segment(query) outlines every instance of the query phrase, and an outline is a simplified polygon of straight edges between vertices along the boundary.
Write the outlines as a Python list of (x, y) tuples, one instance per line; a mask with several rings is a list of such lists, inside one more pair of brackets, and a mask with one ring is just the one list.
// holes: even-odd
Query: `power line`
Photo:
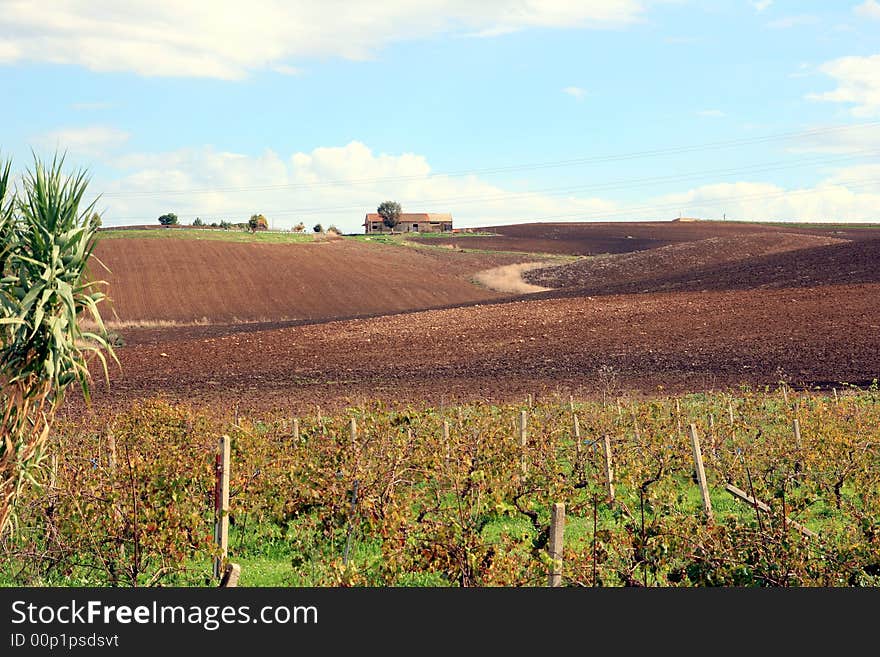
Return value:
[[(833, 164), (859, 159), (866, 155), (879, 153), (880, 149), (867, 149), (852, 154), (829, 157), (799, 159), (795, 162), (778, 161), (741, 167), (706, 170), (684, 174), (627, 179), (576, 186), (544, 188), (519, 192), (503, 192), (492, 195), (461, 196), (421, 199), (403, 199), (407, 205), (436, 205), (453, 203), (457, 206), (498, 201), (505, 201), (528, 198), (537, 195), (556, 196), (588, 191), (608, 191), (617, 189), (666, 183), (692, 181), (711, 176), (716, 178), (751, 173), (760, 173), (809, 166)], [(301, 215), (311, 215), (335, 212), (363, 210), (363, 205), (345, 205), (268, 211), (263, 213), (274, 216)], [(130, 221), (151, 219), (152, 217), (141, 216), (137, 217), (121, 217), (117, 219)]]
[(107, 198), (210, 193), (252, 191), (270, 191), (284, 189), (311, 189), (341, 185), (353, 185), (424, 180), (432, 178), (451, 178), (504, 173), (581, 165), (596, 164), (687, 153), (757, 144), (783, 140), (822, 135), (880, 125), (880, 120), (856, 124), (781, 133), (757, 137), (726, 140), (687, 146), (680, 146), (618, 154), (583, 157), (545, 162), (443, 172), (430, 174), (368, 178), (339, 179), (310, 183), (294, 183), (288, 184), (201, 188), (169, 190), (137, 190), (109, 192), (103, 195)]
[[(652, 205), (632, 206), (615, 211), (590, 213), (576, 212), (554, 215), (550, 215), (532, 218), (531, 221), (542, 221), (573, 217), (581, 218), (587, 221), (595, 221), (610, 217), (634, 214), (647, 214), (647, 211), (666, 210), (675, 210), (681, 207), (681, 200), (674, 203)], [(784, 191), (746, 195), (740, 195), (708, 199), (701, 203), (706, 206), (722, 203), (737, 202), (749, 200), (763, 200), (818, 193), (818, 189), (801, 189), (803, 190)], [(867, 187), (873, 185), (880, 184), (880, 179), (859, 179), (853, 180), (841, 179), (840, 184), (846, 184), (848, 189)], [(696, 201), (691, 204), (700, 207), (700, 202)], [(877, 215), (880, 217), (880, 210)]]

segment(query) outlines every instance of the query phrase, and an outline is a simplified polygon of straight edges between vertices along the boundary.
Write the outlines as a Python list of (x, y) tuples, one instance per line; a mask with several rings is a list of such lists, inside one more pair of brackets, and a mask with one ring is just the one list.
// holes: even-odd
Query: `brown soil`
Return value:
[(504, 254), (490, 255), (368, 244), (347, 240), (320, 243), (266, 244), (192, 240), (132, 239), (101, 240), (95, 255), (110, 269), (109, 273), (96, 268), (95, 277), (108, 281), (111, 304), (104, 312), (107, 319), (130, 325), (160, 326), (167, 323), (192, 324), (281, 321), (310, 321), (398, 312), (482, 301), (501, 297), (496, 292), (473, 285), (468, 279), (479, 270), (524, 259)]
[(840, 239), (788, 233), (754, 233), (736, 236), (716, 237), (665, 246), (645, 251), (589, 257), (570, 264), (527, 272), (524, 277), (531, 283), (554, 288), (571, 287), (588, 288), (591, 294), (601, 290), (638, 291), (640, 287), (650, 286), (659, 279), (670, 279), (717, 268), (722, 265), (739, 261), (748, 261), (763, 256), (820, 246), (843, 243)]
[[(325, 277), (327, 300), (281, 298), (293, 312), (307, 302), (316, 304), (312, 314), (341, 314), (351, 307), (398, 314), (302, 324), (179, 326), (137, 332), (118, 352), (123, 370), (111, 369), (110, 389), (96, 381), (95, 401), (104, 405), (160, 394), (188, 401), (266, 409), (309, 409), (358, 403), (363, 399), (440, 404), (469, 399), (507, 400), (556, 391), (585, 395), (621, 392), (650, 394), (775, 384), (782, 378), (795, 385), (869, 384), (880, 372), (880, 239), (835, 243), (826, 231), (820, 240), (769, 232), (766, 239), (704, 236), (700, 243), (656, 250), (624, 260), (607, 259), (609, 271), (592, 270), (589, 281), (575, 277), (572, 287), (511, 299), (471, 286), (466, 280), (474, 271), (511, 262), (503, 257), (443, 250), (427, 251), (344, 243), (310, 247), (278, 245), (287, 254), (275, 256), (266, 251), (223, 251), (223, 259), (209, 263), (217, 271), (242, 265), (229, 259), (247, 257), (251, 271), (262, 258), (278, 257), (265, 275), (282, 275), (282, 263), (295, 268), (295, 253), (308, 265), (291, 282), (305, 276), (317, 287)], [(191, 251), (204, 245), (182, 242), (176, 276), (163, 281), (201, 280)], [(150, 258), (137, 252), (149, 246), (168, 250), (171, 243), (143, 242), (129, 256), (140, 270), (148, 269)], [(260, 298), (235, 297), (240, 307), (259, 306), (266, 313)], [(413, 312), (418, 302), (456, 306)], [(162, 290), (144, 290), (145, 298), (159, 305)], [(400, 289), (387, 287), (389, 276), (400, 282)], [(431, 296), (435, 280), (444, 295)], [(357, 274), (371, 284), (348, 282)], [(592, 259), (570, 266), (577, 272)], [(81, 406), (71, 397), (71, 410)]]
[(784, 378), (794, 384), (864, 383), (880, 375), (880, 284), (774, 290), (685, 293), (530, 300), (245, 333), (209, 338), (178, 336), (178, 340), (120, 348), (122, 373), (113, 370), (109, 393), (99, 383), (95, 400), (113, 404), (131, 398), (165, 393), (180, 399), (227, 404), (240, 402), (247, 407), (296, 408), (339, 405), (365, 398), (440, 403), (460, 399), (509, 399), (556, 390), (598, 395), (606, 387), (646, 392), (694, 390), (751, 384), (773, 384)]
[(860, 228), (838, 227), (804, 227), (734, 222), (665, 222), (541, 223), (492, 227), (483, 229), (498, 236), (471, 236), (461, 234), (448, 238), (410, 238), (425, 243), (456, 245), (461, 248), (577, 255), (592, 255), (610, 253), (625, 253), (717, 237), (732, 237), (751, 234), (795, 233), (852, 240), (880, 238), (880, 229), (874, 227)]
[[(555, 282), (567, 287), (550, 295), (562, 294), (575, 296), (607, 294), (798, 287), (871, 283), (880, 283), (880, 239), (832, 244), (746, 257), (729, 262), (721, 252), (715, 262), (704, 263), (701, 258), (673, 257), (678, 249), (685, 251), (702, 243), (669, 247), (631, 256), (611, 257), (609, 271), (602, 271), (600, 258), (591, 268), (592, 260), (577, 262), (571, 270), (557, 270)], [(648, 262), (655, 253), (658, 257), (656, 270), (652, 273)], [(627, 258), (633, 265), (632, 273), (626, 270)], [(704, 248), (697, 252), (704, 256), (708, 251)]]

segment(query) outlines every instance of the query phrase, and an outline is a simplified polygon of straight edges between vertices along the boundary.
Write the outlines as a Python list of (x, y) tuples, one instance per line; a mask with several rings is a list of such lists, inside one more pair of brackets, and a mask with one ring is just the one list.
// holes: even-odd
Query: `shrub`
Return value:
[(92, 352), (107, 367), (102, 350), (113, 356), (112, 348), (100, 334), (83, 331), (80, 317), (88, 311), (102, 332), (106, 331), (96, 306), (105, 296), (92, 290), (103, 281), (86, 282), (84, 274), (91, 257), (98, 227), (93, 215), (93, 205), (80, 212), (79, 206), (87, 185), (85, 172), (63, 173), (63, 158), (55, 158), (48, 167), (36, 159), (34, 169), (23, 177), (23, 198), (6, 198), (11, 163), (0, 169), (0, 337), (0, 412), (3, 418), (0, 427), (0, 536), (7, 528), (16, 500), (27, 483), (37, 483), (37, 469), (45, 455), (45, 445), (52, 428), (55, 412), (69, 383), (77, 383), (88, 400), (90, 376), (85, 355)]
[(261, 214), (253, 214), (249, 219), (247, 225), (251, 232), (263, 231), (264, 230), (268, 230), (269, 227), (267, 219)]

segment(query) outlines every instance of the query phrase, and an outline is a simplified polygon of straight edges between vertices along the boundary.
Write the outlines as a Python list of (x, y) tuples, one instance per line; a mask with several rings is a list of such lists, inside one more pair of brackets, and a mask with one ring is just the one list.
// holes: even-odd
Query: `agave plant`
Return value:
[[(0, 309), (0, 465), (0, 536), (9, 527), (16, 497), (24, 485), (37, 484), (36, 471), (45, 455), (45, 446), (57, 408), (68, 385), (77, 382), (88, 400), (90, 376), (87, 357), (94, 353), (107, 376), (106, 354), (115, 360), (115, 353), (102, 335), (106, 333), (97, 306), (105, 295), (95, 290), (104, 281), (89, 281), (85, 273), (92, 255), (98, 226), (93, 217), (94, 202), (83, 210), (79, 209), (89, 180), (82, 171), (67, 176), (62, 170), (64, 158), (56, 156), (48, 167), (35, 157), (34, 169), (23, 176), (21, 194), (9, 193), (10, 162), (0, 168)], [(90, 314), (100, 332), (84, 331), (81, 320), (84, 314)]]

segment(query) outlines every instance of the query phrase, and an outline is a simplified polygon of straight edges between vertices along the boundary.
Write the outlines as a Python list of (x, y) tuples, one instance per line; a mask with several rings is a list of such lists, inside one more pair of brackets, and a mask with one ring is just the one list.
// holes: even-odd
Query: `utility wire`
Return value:
[[(593, 191), (607, 191), (667, 183), (691, 181), (709, 177), (724, 177), (736, 175), (760, 173), (810, 166), (836, 164), (863, 158), (867, 155), (880, 153), (880, 149), (867, 149), (850, 154), (830, 157), (800, 159), (795, 162), (780, 161), (740, 167), (704, 170), (682, 174), (616, 180), (610, 182), (573, 186), (545, 188), (515, 192), (503, 192), (493, 195), (461, 196), (421, 199), (410, 198), (401, 200), (408, 205), (437, 205), (453, 203), (457, 206), (496, 201), (506, 201), (531, 197), (537, 195), (552, 196), (569, 195), (576, 192)], [(282, 216), (290, 214), (298, 214), (307, 215), (363, 209), (362, 205), (343, 205), (305, 208), (294, 210), (277, 210), (263, 212), (275, 216)], [(122, 217), (117, 220), (145, 220), (153, 217)]]
[(880, 120), (850, 125), (780, 133), (758, 137), (727, 140), (691, 145), (607, 155), (575, 158), (545, 162), (443, 172), (420, 175), (341, 179), (311, 183), (295, 183), (287, 184), (159, 190), (137, 190), (109, 192), (103, 195), (105, 198), (168, 195), (185, 195), (226, 192), (310, 189), (342, 185), (354, 185), (423, 180), (433, 178), (448, 178), (487, 175), (562, 167), (597, 164), (688, 153), (766, 143), (776, 141), (824, 135), (880, 125)]

